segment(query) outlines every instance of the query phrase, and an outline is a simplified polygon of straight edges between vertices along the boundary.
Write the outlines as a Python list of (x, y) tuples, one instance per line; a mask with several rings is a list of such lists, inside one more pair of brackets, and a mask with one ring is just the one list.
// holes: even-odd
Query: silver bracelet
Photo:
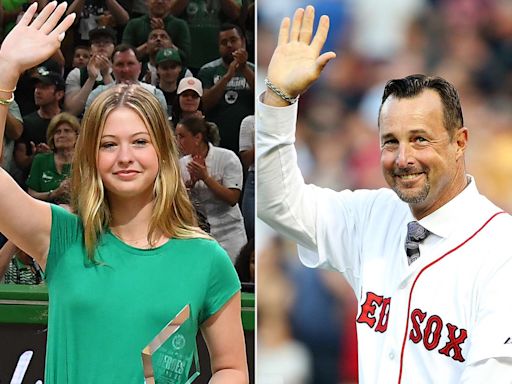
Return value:
[(290, 96), (283, 91), (277, 87), (267, 78), (265, 78), (264, 82), (267, 87), (274, 93), (282, 99), (290, 104), (293, 104), (297, 102), (300, 96), (300, 95), (294, 98)]

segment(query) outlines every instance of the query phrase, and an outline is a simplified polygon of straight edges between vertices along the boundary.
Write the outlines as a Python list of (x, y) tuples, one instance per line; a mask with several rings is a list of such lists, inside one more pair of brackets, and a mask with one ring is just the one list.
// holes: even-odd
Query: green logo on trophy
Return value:
[(187, 304), (178, 314), (177, 316), (168, 323), (142, 351), (142, 360), (146, 384), (190, 384), (200, 375), (198, 356), (196, 345), (196, 336), (187, 326), (190, 316), (190, 306)]

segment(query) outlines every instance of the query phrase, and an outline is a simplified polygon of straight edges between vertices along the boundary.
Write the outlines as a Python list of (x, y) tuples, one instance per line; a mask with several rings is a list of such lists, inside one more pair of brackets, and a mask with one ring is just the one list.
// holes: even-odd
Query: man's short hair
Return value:
[(244, 40), (245, 40), (245, 36), (244, 32), (241, 27), (235, 24), (229, 23), (222, 23), (220, 26), (219, 33), (233, 29), (235, 29), (238, 33), (241, 39)]
[(133, 46), (129, 44), (122, 43), (122, 44), (117, 45), (114, 49), (112, 56), (112, 60), (116, 54), (116, 53), (120, 53), (130, 51), (130, 50), (133, 51), (134, 54), (139, 62), (141, 61), (141, 59), (138, 54), (137, 49)]
[(451, 138), (456, 130), (464, 126), (462, 111), (458, 94), (454, 86), (446, 80), (440, 77), (432, 76), (427, 76), (420, 74), (415, 74), (403, 78), (390, 80), (385, 86), (379, 111), (379, 125), (380, 123), (380, 116), (383, 104), (390, 96), (394, 96), (399, 99), (404, 98), (411, 98), (421, 94), (424, 90), (429, 89), (434, 90), (440, 96), (443, 107), (444, 120), (444, 124)]

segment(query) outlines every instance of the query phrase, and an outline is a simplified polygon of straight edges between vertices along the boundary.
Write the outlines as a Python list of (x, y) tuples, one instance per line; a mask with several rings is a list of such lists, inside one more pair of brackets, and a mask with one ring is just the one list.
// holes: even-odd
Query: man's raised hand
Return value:
[[(284, 18), (280, 27), (277, 47), (274, 52), (268, 68), (267, 77), (274, 85), (291, 97), (295, 97), (303, 93), (320, 75), (327, 62), (336, 57), (335, 52), (327, 52), (320, 55), (321, 50), (326, 40), (329, 28), (329, 17), (322, 15), (316, 32), (313, 38), (313, 27), (315, 12), (313, 6), (308, 6), (305, 10), (301, 8), (297, 9), (291, 22), (289, 18)], [(269, 95), (273, 91), (267, 90), (266, 103), (272, 99), (276, 100), (275, 95)]]

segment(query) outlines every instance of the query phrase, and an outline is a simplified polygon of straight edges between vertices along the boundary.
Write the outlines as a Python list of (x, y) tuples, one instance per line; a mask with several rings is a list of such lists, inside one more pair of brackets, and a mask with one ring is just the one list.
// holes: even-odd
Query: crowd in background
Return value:
[[(67, 14), (75, 12), (77, 16), (73, 27), (67, 32), (60, 49), (48, 60), (24, 73), (17, 84), (14, 101), (9, 108), (1, 164), (29, 194), (36, 198), (71, 208), (69, 197), (69, 177), (80, 121), (99, 93), (119, 83), (138, 83), (155, 95), (169, 119), (170, 130), (182, 125), (183, 130), (176, 136), (182, 156), (183, 181), (187, 186), (201, 226), (224, 247), (246, 281), (254, 281), (254, 270), (250, 265), (254, 260), (254, 202), (254, 119), (254, 64), (255, 9), (254, 0), (74, 0), (69, 2)], [(7, 282), (41, 283), (41, 273), (31, 259), (2, 238), (0, 245), (8, 244), (0, 251), (0, 277), (5, 274)], [(1, 37), (6, 35), (33, 0), (2, 1), (0, 8)], [(40, 10), (47, 0), (38, 0)]]
[[(377, 116), (383, 89), (387, 80), (417, 73), (442, 76), (455, 85), (461, 100), (465, 125), (469, 131), (469, 146), (466, 156), (468, 173), (474, 176), (480, 192), (507, 211), (512, 209), (512, 50), (512, 2), (500, 0), (338, 0), (282, 1), (258, 0), (258, 75), (257, 88), (262, 92), (266, 68), (276, 43), (279, 24), (283, 16), (291, 16), (296, 6), (315, 5), (317, 15), (329, 14), (332, 27), (324, 51), (334, 50), (338, 57), (328, 64), (317, 83), (300, 98), (296, 145), (299, 164), (306, 181), (337, 190), (386, 187), (381, 174)], [(355, 332), (356, 299), (339, 273), (306, 269), (299, 264), (294, 245), (278, 237), (258, 221), (257, 225), (258, 269), (258, 374), (267, 379), (279, 375), (284, 376), (284, 383), (357, 383)]]

